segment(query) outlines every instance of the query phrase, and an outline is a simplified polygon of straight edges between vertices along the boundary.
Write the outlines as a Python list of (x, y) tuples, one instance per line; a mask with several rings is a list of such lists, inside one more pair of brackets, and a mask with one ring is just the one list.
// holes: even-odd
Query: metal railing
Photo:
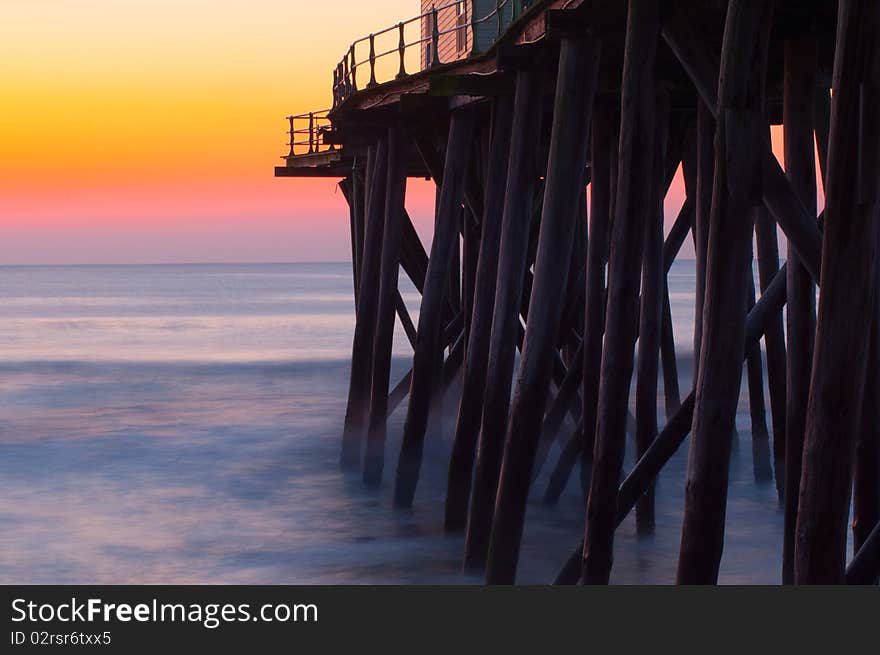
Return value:
[[(458, 0), (435, 6), (429, 11), (354, 41), (333, 72), (333, 108), (286, 117), (289, 122), (289, 152), (283, 159), (335, 150), (333, 143), (325, 143), (324, 137), (332, 128), (329, 113), (361, 88), (358, 83), (358, 69), (369, 66), (369, 79), (362, 88), (368, 89), (393, 80), (405, 78), (414, 67), (406, 62), (407, 56), (413, 57), (413, 48), (418, 50), (418, 69), (422, 70), (450, 62), (441, 60), (441, 38), (454, 34), (455, 60), (480, 54), (480, 32), (493, 43), (499, 39), (506, 28), (533, 4), (534, 0), (495, 0), (494, 8), (484, 16), (477, 18), (475, 10), (476, 0)], [(440, 30), (441, 13), (455, 10), (453, 26)], [(419, 28), (418, 37), (408, 41), (407, 29)]]
[(332, 143), (324, 143), (324, 136), (332, 128), (328, 115), (329, 109), (286, 117), (289, 123), (289, 153), (281, 158), (286, 159), (291, 157), (330, 151), (335, 149)]
[[(418, 47), (421, 69), (442, 65), (440, 53), (442, 38), (448, 35), (463, 33), (465, 46), (463, 53), (458, 49), (456, 59), (479, 54), (479, 26), (494, 21), (494, 40), (498, 39), (509, 24), (515, 20), (532, 4), (532, 0), (496, 0), (494, 8), (483, 17), (476, 17), (474, 0), (449, 2), (412, 18), (354, 41), (343, 58), (336, 67), (333, 74), (333, 109), (337, 107), (345, 100), (360, 89), (358, 81), (358, 70), (368, 65), (369, 78), (363, 87), (368, 89), (393, 79), (401, 79), (408, 75), (406, 58), (412, 47)], [(456, 19), (451, 27), (439, 29), (441, 14), (454, 11)], [(418, 28), (418, 37), (408, 41), (407, 28), (416, 24)], [(425, 45), (425, 61), (421, 61), (422, 45)], [(384, 41), (380, 46), (377, 54), (377, 41)], [(386, 62), (391, 62), (391, 66), (380, 66)], [(511, 4), (510, 13), (504, 10)], [(396, 60), (386, 59), (396, 55)]]

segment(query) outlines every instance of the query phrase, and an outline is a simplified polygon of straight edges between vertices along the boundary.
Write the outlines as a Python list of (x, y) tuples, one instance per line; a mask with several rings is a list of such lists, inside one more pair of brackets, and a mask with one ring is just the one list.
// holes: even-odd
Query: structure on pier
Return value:
[[(561, 571), (558, 582), (608, 583), (616, 526), (635, 508), (640, 533), (654, 530), (652, 481), (690, 435), (678, 582), (715, 583), (722, 553), (730, 451), (744, 362), (748, 371), (754, 448), (768, 458), (754, 475), (775, 477), (786, 519), (779, 566), (785, 583), (876, 582), (880, 566), (880, 333), (877, 253), (880, 236), (880, 41), (880, 4), (871, 0), (818, 1), (668, 0), (483, 0), (422, 6), (422, 15), (355, 41), (333, 73), (332, 109), (290, 117), (290, 149), (277, 177), (336, 177), (349, 203), (356, 312), (350, 386), (341, 445), (341, 466), (361, 471), (366, 485), (377, 485), (391, 468), (396, 508), (414, 504), (425, 439), (444, 388), (459, 369), (463, 385), (452, 438), (445, 516), (447, 531), (464, 533), (463, 564), (493, 583), (514, 583), (526, 504), (538, 468), (554, 467), (544, 502), (553, 503), (575, 469), (586, 492), (585, 537)], [(694, 242), (696, 270), (693, 388), (680, 395), (666, 275), (686, 238)], [(408, 177), (431, 177), (438, 188), (434, 235), (426, 250), (403, 207)], [(412, 368), (399, 382), (389, 379), (394, 321), (400, 320), (413, 346)], [(664, 231), (663, 200), (680, 165), (688, 197), (674, 222)], [(386, 416), (405, 401), (406, 417), (400, 452), (386, 453)], [(414, 326), (396, 287), (401, 267), (422, 295), (418, 323)], [(634, 431), (638, 463), (621, 483), (626, 430)], [(770, 124), (784, 131), (784, 168), (771, 151)], [(770, 420), (765, 419), (761, 338), (766, 349)], [(852, 502), (855, 555), (847, 568), (847, 522)], [(666, 425), (658, 425), (658, 378), (663, 375)], [(787, 236), (787, 262), (780, 268), (776, 226)], [(817, 215), (817, 160), (826, 208)], [(555, 441), (561, 445), (558, 461), (546, 460)]]

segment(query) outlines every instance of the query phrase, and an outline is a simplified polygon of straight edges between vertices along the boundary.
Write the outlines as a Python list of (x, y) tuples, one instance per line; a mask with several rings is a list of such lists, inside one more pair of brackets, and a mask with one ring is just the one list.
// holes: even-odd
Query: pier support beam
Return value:
[(387, 143), (387, 177), (382, 251), (381, 256), (379, 292), (373, 350), (371, 395), (363, 478), (366, 485), (379, 486), (384, 466), (388, 399), (396, 307), (399, 296), (398, 289), (399, 268), (406, 186), (406, 175), (404, 157), (404, 134), (399, 124), (389, 129)]
[[(759, 340), (746, 346), (745, 350), (752, 440), (753, 474), (755, 482), (764, 483), (773, 481), (773, 470), (770, 460), (770, 445), (769, 432), (767, 424), (764, 391), (763, 360)], [(754, 307), (756, 300), (755, 284), (750, 263), (748, 278), (748, 308), (749, 312)]]
[[(663, 257), (663, 247), (665, 179), (664, 165), (666, 141), (669, 119), (669, 97), (665, 92), (658, 92), (654, 139), (654, 169), (651, 181), (653, 192), (653, 206), (644, 221), (644, 239), (642, 263), (642, 285), (639, 316), (638, 359), (636, 378), (636, 456), (641, 457), (657, 435), (658, 358), (660, 349), (661, 321), (664, 304), (665, 272)], [(651, 535), (654, 531), (654, 492), (652, 484), (639, 501), (636, 508), (637, 533)]]
[(718, 106), (715, 171), (710, 225), (700, 367), (696, 388), (692, 434), (685, 488), (685, 508), (677, 580), (684, 584), (716, 583), (723, 545), (730, 456), (741, 379), (745, 339), (747, 280), (750, 257), (753, 212), (761, 203), (761, 157), (764, 141), (763, 87), (773, 3), (754, 3), (743, 0), (731, 0), (727, 13), (722, 53)]
[(485, 388), (501, 238), (502, 217), (508, 169), (513, 111), (513, 99), (501, 95), (493, 103), (492, 119), (482, 221), (482, 231), (476, 275), (473, 309), (468, 340), (461, 399), (457, 418), (450, 462), (444, 525), (447, 532), (465, 529)]
[(443, 319), (452, 249), (458, 242), (461, 207), (464, 196), (464, 183), (474, 124), (474, 116), (468, 108), (453, 111), (450, 123), (439, 206), (418, 322), (418, 330), (409, 401), (397, 469), (394, 492), (394, 505), (398, 508), (411, 508), (421, 465), (424, 440), (435, 382), (438, 356), (442, 357)]
[[(787, 330), (786, 385), (784, 531), (782, 577), (784, 585), (794, 581), (794, 543), (804, 435), (815, 331), (815, 285), (794, 248), (789, 248), (787, 270)], [(790, 40), (785, 44), (784, 111), (785, 173), (808, 212), (816, 213), (816, 170), (815, 166), (813, 100), (816, 83), (817, 46), (814, 39), (805, 37)]]
[(340, 463), (343, 470), (355, 470), (361, 466), (361, 445), (365, 437), (370, 397), (373, 343), (375, 334), (379, 287), (380, 266), (384, 221), (385, 192), (387, 175), (387, 142), (382, 138), (376, 147), (372, 169), (369, 173), (369, 192), (367, 196), (366, 219), (363, 255), (352, 351), (349, 392), (343, 431)]
[(621, 92), (621, 113), (615, 215), (611, 237), (607, 311), (604, 348), (602, 356), (593, 471), (588, 501), (584, 553), (584, 583), (608, 584), (612, 564), (617, 492), (624, 457), (627, 411), (638, 322), (639, 283), (645, 217), (654, 212), (651, 185), (644, 182), (651, 179), (654, 165), (654, 127), (656, 104), (654, 71), (660, 24), (660, 3), (656, 0), (630, 0), (628, 7)]
[[(583, 390), (581, 463), (585, 473), (583, 479), (585, 490), (588, 486), (588, 478), (592, 468), (597, 416), (599, 387), (606, 314), (606, 268), (609, 256), (609, 236), (617, 176), (617, 155), (619, 128), (618, 109), (604, 105), (597, 108), (593, 122), (590, 230), (588, 241), (584, 339)], [(561, 485), (557, 482), (558, 492), (562, 491)]]
[(592, 107), (598, 73), (600, 43), (594, 37), (563, 37), (561, 45), (550, 147), (533, 288), (519, 374), (508, 427), (493, 523), (486, 579), (489, 584), (509, 584), (514, 583), (533, 465), (549, 386), (571, 257), (571, 250), (587, 158)]
[[(784, 495), (784, 473), (786, 394), (786, 347), (782, 313), (772, 321), (764, 339), (766, 352), (767, 375), (773, 436), (772, 442), (775, 478), (778, 496), (781, 503)], [(762, 294), (779, 270), (779, 256), (776, 223), (764, 206), (757, 208), (754, 219), (757, 251), (758, 275)], [(810, 213), (815, 214), (815, 203)]]
[(876, 300), (876, 274), (880, 204), (877, 197), (878, 178), (877, 154), (880, 150), (880, 122), (875, 111), (880, 74), (880, 48), (875, 36), (880, 30), (880, 4), (866, 0), (843, 0), (839, 3), (833, 82), (833, 94), (828, 163), (821, 288), (805, 436), (795, 547), (795, 582), (801, 584), (843, 583), (844, 579), (847, 523), (855, 444), (859, 423), (871, 326)]
[(584, 489), (588, 488), (592, 462), (605, 317), (606, 284), (605, 271), (608, 258), (608, 243), (616, 170), (614, 163), (616, 153), (618, 128), (617, 109), (608, 104), (597, 102), (593, 115), (591, 142), (591, 188), (585, 283), (585, 303), (583, 344), (581, 420), (566, 442), (551, 475), (543, 500), (544, 504), (556, 504), (580, 455), (582, 461)]
[(695, 249), (695, 317), (693, 351), (693, 386), (698, 379), (699, 363), (701, 353), (703, 317), (706, 275), (706, 260), (709, 237), (709, 220), (711, 209), (715, 159), (714, 143), (716, 127), (713, 111), (708, 108), (703, 100), (699, 98), (697, 112), (697, 172), (694, 233)]
[(528, 68), (517, 72), (508, 172), (502, 220), (502, 229), (483, 406), (472, 494), (466, 529), (464, 565), (467, 570), (482, 571), (485, 566), (503, 447), (504, 431), (509, 405), (520, 312), (522, 305), (523, 284), (528, 256), (530, 227), (532, 222), (532, 206), (536, 188), (536, 153), (540, 119), (540, 98), (536, 86), (536, 73)]

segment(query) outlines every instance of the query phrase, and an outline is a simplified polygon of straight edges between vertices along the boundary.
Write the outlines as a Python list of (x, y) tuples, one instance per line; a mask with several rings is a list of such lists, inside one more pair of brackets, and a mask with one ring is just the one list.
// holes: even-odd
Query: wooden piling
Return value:
[[(794, 248), (789, 248), (787, 272), (787, 320), (785, 456), (784, 530), (782, 576), (784, 585), (794, 581), (794, 544), (805, 425), (815, 331), (815, 285)], [(811, 212), (816, 213), (816, 169), (815, 165), (813, 100), (816, 84), (817, 45), (814, 39), (806, 37), (786, 41), (785, 56), (783, 119), (786, 174), (804, 206)]]
[[(616, 161), (618, 129), (617, 109), (601, 102), (596, 108), (592, 127), (591, 188), (591, 199), (587, 261), (584, 337), (583, 389), (581, 463), (585, 474), (592, 470), (604, 330), (606, 314), (606, 267), (608, 259), (609, 235), (617, 174)], [(562, 484), (557, 480), (555, 498), (562, 491)], [(558, 479), (569, 476), (563, 470), (553, 476)]]
[[(781, 314), (773, 320), (765, 336), (767, 375), (773, 433), (772, 441), (775, 479), (779, 501), (783, 500), (784, 480), (785, 426), (786, 402), (786, 347), (782, 316)], [(764, 207), (758, 207), (754, 219), (757, 250), (758, 276), (762, 293), (779, 270), (779, 258), (776, 227), (776, 223)], [(814, 208), (810, 214), (816, 214)]]
[(656, 0), (630, 0), (628, 7), (621, 92), (621, 115), (614, 225), (611, 233), (607, 315), (601, 369), (593, 470), (588, 503), (584, 555), (584, 583), (608, 584), (612, 564), (617, 492), (624, 454), (628, 399), (633, 366), (633, 351), (638, 329), (637, 318), (644, 217), (654, 211), (650, 185), (643, 183), (652, 178), (655, 110), (654, 68), (660, 24), (660, 3)]
[[(621, 484), (617, 496), (615, 525), (618, 526), (635, 506), (637, 501), (679, 448), (689, 434), (692, 423), (696, 394), (692, 391), (683, 399), (680, 409), (669, 420), (647, 451), (639, 460)], [(771, 320), (783, 307), (785, 300), (787, 264), (780, 271), (749, 313), (746, 322), (744, 351), (761, 339)], [(553, 584), (574, 584), (581, 576), (585, 541), (581, 541), (568, 559)]]
[(565, 37), (561, 41), (555, 101), (540, 232), (529, 314), (516, 389), (512, 405), (493, 520), (486, 579), (489, 584), (510, 584), (514, 582), (535, 453), (552, 371), (553, 354), (556, 344), (571, 256), (571, 249), (587, 159), (589, 130), (598, 71), (600, 44), (595, 37)]
[(443, 310), (446, 298), (451, 252), (458, 239), (460, 210), (464, 194), (464, 181), (474, 122), (474, 115), (466, 109), (453, 111), (450, 123), (439, 206), (418, 323), (418, 337), (413, 363), (413, 370), (409, 401), (397, 469), (394, 492), (394, 505), (398, 508), (409, 508), (412, 504), (421, 465), (424, 440), (435, 382), (438, 354), (442, 357)]
[(833, 80), (833, 94), (827, 170), (827, 183), (820, 300), (807, 415), (795, 545), (795, 582), (800, 584), (841, 583), (844, 579), (847, 522), (855, 441), (858, 427), (868, 351), (870, 323), (876, 300), (875, 276), (878, 227), (878, 180), (877, 154), (880, 150), (880, 126), (876, 112), (877, 86), (880, 82), (880, 48), (875, 38), (880, 28), (880, 4), (866, 0), (842, 0), (839, 4)]
[(362, 157), (357, 160), (353, 170), (352, 181), (352, 193), (353, 221), (354, 227), (352, 236), (354, 253), (353, 258), (353, 269), (355, 273), (355, 297), (358, 294), (362, 264), (365, 233), (366, 185), (369, 178), (367, 171), (374, 164), (371, 160), (375, 153), (374, 148), (368, 148), (366, 157)]
[[(880, 320), (878, 320), (878, 309), (876, 309), (873, 321), (859, 431), (856, 442), (856, 455), (853, 478), (853, 551), (855, 555), (865, 544), (873, 527), (880, 521)], [(862, 584), (877, 584), (877, 574), (872, 578), (862, 580)]]
[(404, 205), (406, 189), (405, 150), (404, 136), (402, 127), (398, 124), (388, 129), (385, 210), (379, 282), (379, 295), (377, 309), (372, 361), (371, 395), (363, 473), (363, 481), (370, 486), (379, 486), (384, 466), (388, 399), (396, 308), (396, 304), (399, 297), (398, 288), (400, 249), (402, 237)]
[(482, 230), (476, 274), (473, 309), (467, 347), (462, 392), (456, 423), (449, 470), (444, 522), (446, 531), (455, 531), (465, 528), (485, 389), (498, 267), (498, 260), (510, 148), (513, 100), (509, 97), (502, 96), (494, 100), (484, 199)]
[[(655, 438), (658, 430), (657, 424), (658, 366), (665, 272), (663, 264), (664, 198), (665, 193), (664, 172), (665, 145), (669, 119), (669, 95), (662, 91), (657, 94), (657, 104), (654, 137), (654, 170), (651, 179), (653, 195), (653, 207), (645, 218), (644, 227), (645, 232), (642, 261), (642, 285), (639, 315), (638, 360), (636, 375), (636, 456), (641, 457)], [(654, 530), (654, 493), (653, 485), (641, 497), (636, 508), (637, 534), (652, 534)]]
[[(766, 411), (764, 393), (763, 363), (760, 342), (754, 342), (746, 347), (746, 359), (750, 417), (751, 421), (753, 468), (754, 480), (760, 483), (768, 482), (773, 479), (773, 470), (770, 460), (770, 448), (769, 433), (766, 418)], [(749, 312), (754, 307), (756, 300), (755, 284), (750, 263), (748, 278), (748, 308)]]
[(709, 220), (711, 209), (715, 159), (714, 143), (716, 127), (713, 112), (708, 108), (703, 100), (698, 100), (697, 119), (697, 172), (695, 208), (695, 227), (694, 231), (695, 251), (695, 312), (693, 352), (693, 385), (697, 383), (701, 349), (704, 301), (706, 278), (706, 260), (709, 237)]
[(730, 455), (742, 370), (745, 339), (747, 274), (750, 260), (752, 221), (747, 219), (761, 202), (761, 155), (765, 120), (763, 110), (763, 85), (773, 4), (731, 0), (727, 13), (722, 51), (718, 103), (715, 173), (710, 221), (700, 367), (696, 389), (692, 434), (685, 488), (685, 507), (677, 580), (683, 584), (716, 583), (723, 545)]
[(359, 297), (353, 340), (349, 391), (343, 431), (340, 464), (345, 471), (359, 468), (361, 463), (361, 444), (365, 438), (367, 415), (369, 406), (372, 369), (372, 357), (379, 289), (380, 266), (384, 221), (385, 190), (387, 175), (387, 142), (382, 138), (378, 143), (373, 161), (373, 169), (370, 176), (370, 191), (367, 198), (366, 219)]
[(519, 316), (522, 305), (522, 295), (529, 245), (529, 231), (532, 221), (532, 204), (536, 189), (536, 154), (540, 105), (536, 85), (536, 71), (523, 69), (517, 72), (507, 179), (505, 192), (497, 275), (483, 405), (472, 493), (466, 529), (464, 565), (467, 570), (482, 571), (486, 560), (498, 479), (503, 451), (504, 430), (509, 406), (517, 334), (520, 327)]

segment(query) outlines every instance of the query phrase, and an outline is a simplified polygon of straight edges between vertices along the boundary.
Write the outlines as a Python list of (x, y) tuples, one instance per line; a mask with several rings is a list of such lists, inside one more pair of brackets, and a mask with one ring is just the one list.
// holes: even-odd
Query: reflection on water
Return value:
[[(404, 409), (392, 417), (384, 486), (372, 492), (337, 470), (339, 434), (345, 401), (351, 331), (350, 267), (344, 264), (271, 266), (6, 268), (0, 276), (0, 556), (0, 583), (366, 583), (479, 582), (459, 572), (461, 538), (441, 535), (446, 443), (430, 443), (414, 509), (405, 513), (391, 511), (390, 484)], [(782, 519), (772, 484), (755, 484), (745, 399), (739, 419), (739, 446), (734, 454), (722, 582), (779, 582)], [(613, 582), (673, 582), (680, 533), (685, 447), (659, 479), (656, 537), (637, 539), (632, 517), (619, 529)], [(584, 501), (572, 482), (556, 508), (540, 506), (547, 470), (538, 480), (528, 516), (519, 582), (548, 582), (581, 534)], [(673, 268), (673, 309), (680, 348), (690, 343), (692, 270), (686, 261)], [(393, 380), (407, 370), (405, 338), (399, 338)], [(690, 361), (681, 361), (682, 389), (689, 388)]]

